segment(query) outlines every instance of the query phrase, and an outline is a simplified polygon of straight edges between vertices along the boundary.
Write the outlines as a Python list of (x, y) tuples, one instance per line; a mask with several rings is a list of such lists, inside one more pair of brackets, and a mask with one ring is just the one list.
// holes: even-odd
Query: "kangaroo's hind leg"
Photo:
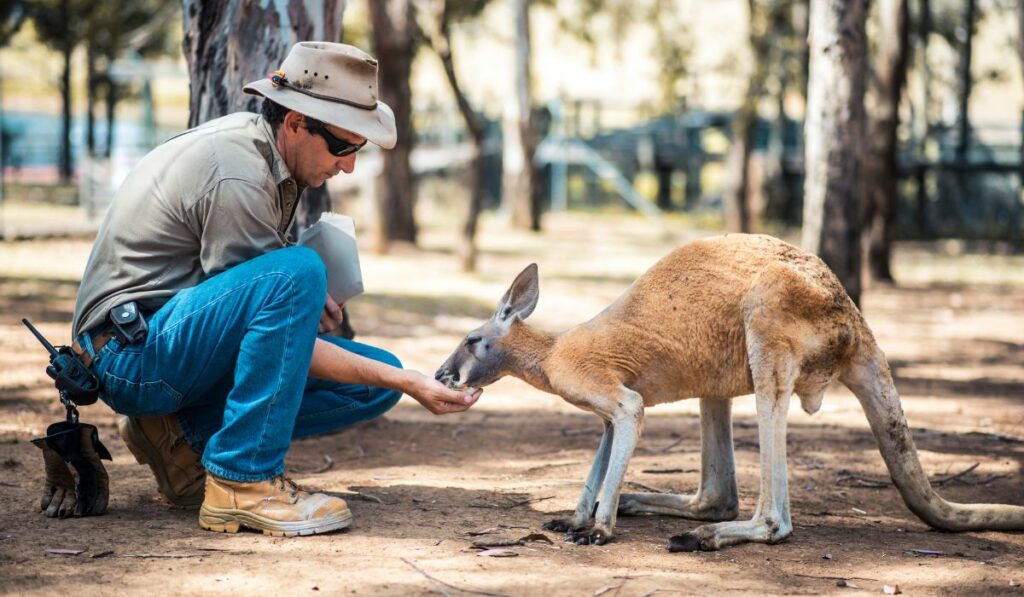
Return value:
[(703, 525), (690, 532), (674, 536), (669, 540), (669, 551), (716, 550), (726, 546), (748, 542), (777, 543), (792, 534), (788, 488), (788, 471), (786, 457), (786, 418), (797, 369), (794, 357), (784, 349), (767, 349), (763, 346), (756, 346), (750, 352), (759, 430), (761, 479), (759, 500), (753, 518), (748, 521), (725, 522)]
[(689, 495), (650, 493), (630, 493), (622, 494), (619, 505), (619, 515), (655, 514), (675, 516), (704, 521), (723, 521), (732, 520), (738, 515), (738, 498), (731, 419), (731, 399), (700, 399), (701, 452), (701, 480), (696, 494)]

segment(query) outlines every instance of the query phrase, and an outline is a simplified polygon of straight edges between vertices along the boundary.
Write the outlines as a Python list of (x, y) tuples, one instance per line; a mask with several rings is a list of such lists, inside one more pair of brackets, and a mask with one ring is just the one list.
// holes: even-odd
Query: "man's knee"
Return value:
[(326, 293), (327, 286), (325, 265), (319, 255), (314, 251), (305, 247), (292, 246), (272, 251), (256, 258), (261, 262), (261, 270), (269, 272), (278, 272), (286, 276), (291, 282), (293, 289), (303, 294), (308, 294), (317, 304), (318, 310), (323, 307), (322, 302)]
[(293, 246), (274, 251), (270, 254), (278, 253), (284, 261), (288, 271), (296, 281), (306, 283), (323, 288), (323, 293), (326, 293), (326, 268), (321, 258), (314, 250), (305, 247)]

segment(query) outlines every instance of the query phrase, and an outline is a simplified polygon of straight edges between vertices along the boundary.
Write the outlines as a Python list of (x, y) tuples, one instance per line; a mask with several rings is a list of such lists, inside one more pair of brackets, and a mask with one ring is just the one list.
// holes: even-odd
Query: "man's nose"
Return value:
[(339, 158), (337, 163), (338, 169), (348, 174), (352, 173), (354, 171), (356, 160), (356, 154), (354, 153), (352, 154)]

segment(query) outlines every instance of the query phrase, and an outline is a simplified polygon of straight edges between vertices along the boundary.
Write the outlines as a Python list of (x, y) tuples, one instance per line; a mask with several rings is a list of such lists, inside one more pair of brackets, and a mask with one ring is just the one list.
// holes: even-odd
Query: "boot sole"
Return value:
[(151, 443), (137, 426), (131, 417), (123, 417), (117, 422), (118, 431), (129, 450), (139, 464), (148, 466), (156, 478), (160, 495), (172, 506), (183, 508), (197, 508), (203, 503), (204, 497), (203, 493), (193, 496), (181, 496), (170, 490), (171, 484), (159, 453), (153, 448)]
[(325, 533), (345, 528), (351, 524), (352, 515), (349, 509), (311, 521), (283, 522), (270, 519), (242, 510), (226, 508), (222, 509), (203, 505), (199, 515), (199, 523), (201, 528), (215, 532), (238, 533), (242, 527), (260, 531), (266, 535), (282, 537), (304, 536)]

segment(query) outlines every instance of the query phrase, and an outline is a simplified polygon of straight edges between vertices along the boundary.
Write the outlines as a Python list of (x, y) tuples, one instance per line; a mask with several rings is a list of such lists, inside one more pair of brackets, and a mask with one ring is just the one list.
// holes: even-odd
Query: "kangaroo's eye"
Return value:
[(480, 342), (481, 338), (479, 337), (467, 337), (465, 341), (467, 347), (472, 346)]

